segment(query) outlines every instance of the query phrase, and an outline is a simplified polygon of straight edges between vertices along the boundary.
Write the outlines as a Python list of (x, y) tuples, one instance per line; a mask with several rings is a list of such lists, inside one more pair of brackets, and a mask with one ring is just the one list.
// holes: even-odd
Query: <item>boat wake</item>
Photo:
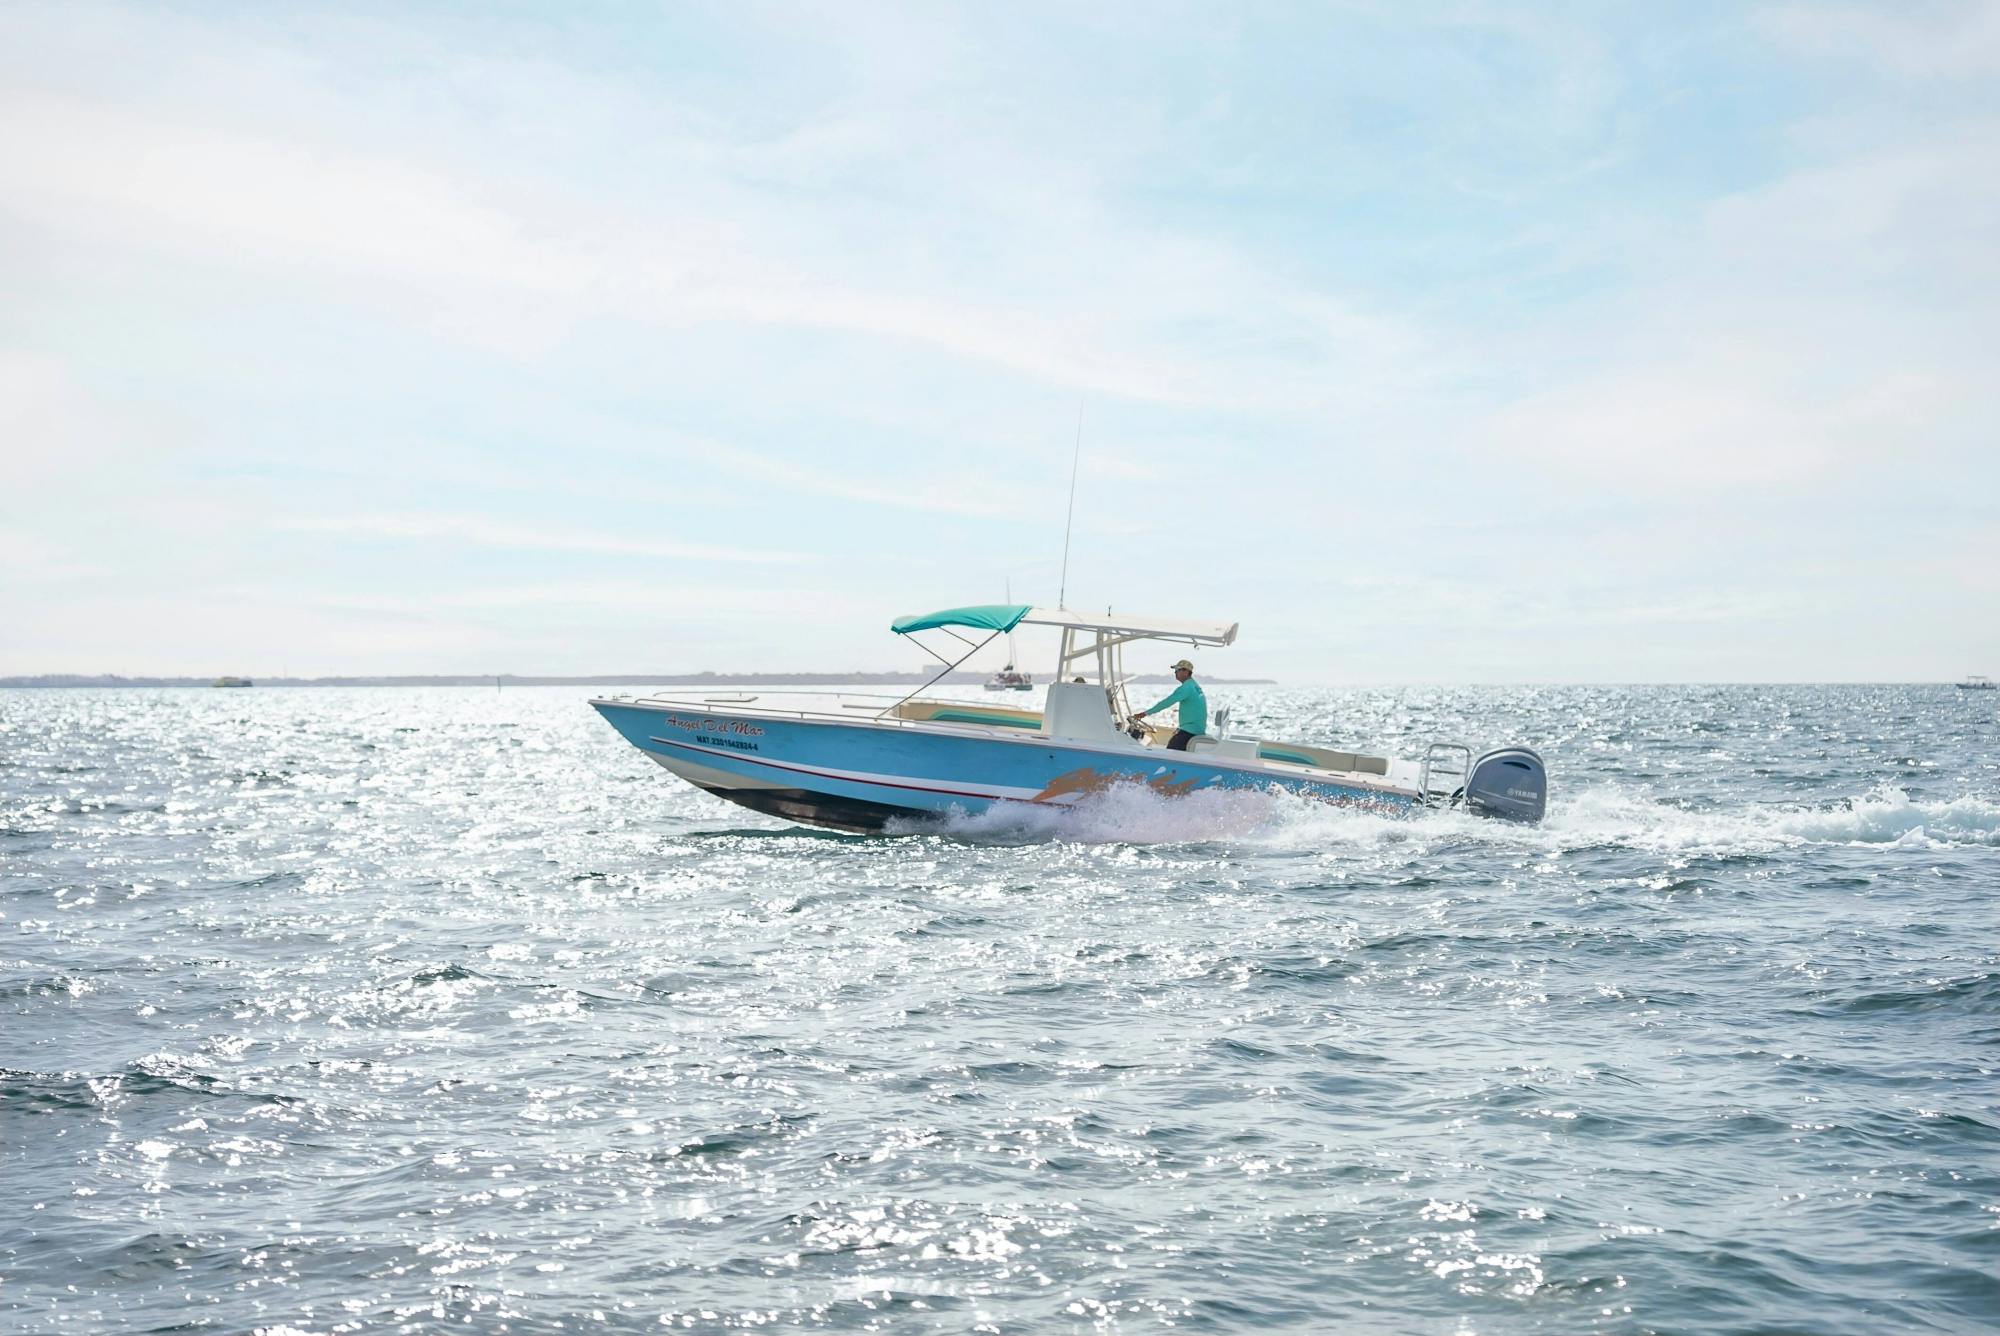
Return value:
[(1281, 791), (1206, 791), (1171, 798), (1132, 784), (1095, 794), (1069, 806), (1010, 804), (979, 813), (895, 823), (889, 834), (941, 836), (980, 844), (1248, 844), (1280, 851), (1474, 843), (1554, 854), (1612, 847), (1649, 852), (1745, 854), (1809, 845), (1894, 846), (1904, 848), (2000, 847), (2000, 802), (1973, 796), (1920, 802), (1894, 787), (1816, 805), (1770, 805), (1700, 810), (1612, 785), (1578, 791), (1564, 799), (1539, 826), (1492, 821), (1456, 811), (1400, 816), (1335, 806)]
[(1006, 845), (1057, 842), (1092, 844), (1179, 844), (1253, 839), (1285, 819), (1287, 809), (1305, 804), (1294, 795), (1258, 790), (1210, 790), (1175, 796), (1163, 795), (1141, 784), (1121, 784), (1065, 805), (1016, 803), (999, 804), (979, 813), (955, 811), (940, 819), (913, 819), (892, 823), (887, 833), (940, 835), (972, 842)]
[(1868, 793), (1810, 805), (1784, 804), (1698, 810), (1610, 787), (1579, 793), (1540, 834), (1556, 849), (1616, 846), (1649, 851), (1751, 853), (1808, 845), (1896, 846), (1901, 848), (2000, 847), (2000, 802), (1969, 795), (1947, 800), (1921, 801), (1890, 785)]

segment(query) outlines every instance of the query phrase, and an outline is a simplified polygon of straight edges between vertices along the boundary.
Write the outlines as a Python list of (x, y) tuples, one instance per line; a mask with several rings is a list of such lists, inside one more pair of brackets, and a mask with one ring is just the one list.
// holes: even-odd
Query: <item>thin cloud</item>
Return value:
[(749, 549), (626, 538), (580, 531), (523, 526), (474, 515), (416, 512), (293, 517), (272, 522), (273, 530), (389, 540), (434, 541), (466, 546), (611, 555), (727, 563), (778, 564), (810, 560), (804, 553), (766, 549)]
[[(1293, 413), (1403, 379), (1424, 339), (1415, 328), (1281, 277), (1230, 245), (1150, 227), (1136, 243), (1092, 198), (1058, 201), (1045, 171), (1034, 182), (1041, 214), (1013, 214), (994, 199), (956, 202), (936, 223), (988, 235), (999, 229), (1063, 227), (1061, 232), (993, 237), (999, 255), (1075, 273), (1061, 291), (995, 300), (992, 275), (959, 271), (911, 291), (899, 278), (893, 231), (868, 245), (835, 247), (800, 224), (792, 194), (729, 179), (732, 144), (689, 139), (667, 155), (685, 174), (685, 188), (669, 199), (589, 200), (540, 181), (500, 188), (460, 162), (438, 170), (405, 153), (352, 148), (332, 129), (267, 135), (107, 99), (22, 89), (0, 97), (0, 173), (16, 185), (0, 208), (60, 235), (90, 237), (151, 253), (192, 254), (239, 270), (349, 276), (343, 295), (401, 309), (412, 324), (468, 343), (540, 352), (552, 331), (586, 318), (635, 318), (659, 326), (742, 325), (825, 331), (916, 345), (1059, 387), (1157, 405)], [(879, 122), (870, 131), (885, 149), (898, 132)]]
[(702, 443), (691, 451), (701, 463), (808, 493), (870, 505), (910, 509), (927, 513), (1016, 520), (1039, 517), (1042, 501), (1040, 494), (987, 477), (968, 475), (952, 478), (869, 478), (802, 465), (710, 441)]
[(1892, 73), (1906, 79), (1987, 78), (2000, 73), (2000, 7), (1982, 0), (1924, 5), (1861, 6), (1822, 3), (1778, 5), (1757, 12), (1753, 19), (1762, 30), (1795, 52), (1814, 57), (1838, 59), (1875, 74)]
[[(846, 590), (789, 585), (781, 590), (769, 587), (711, 586), (699, 607), (691, 608), (685, 588), (623, 579), (512, 584), (439, 590), (433, 593), (320, 593), (306, 600), (319, 607), (390, 614), (434, 615), (443, 610), (470, 612), (530, 612), (539, 617), (582, 609), (601, 609), (633, 616), (673, 619), (676, 625), (692, 622), (748, 621), (790, 625), (804, 619), (838, 616), (857, 628), (870, 629), (891, 617), (890, 604)], [(245, 590), (246, 595), (264, 596), (268, 591)]]
[(284, 264), (303, 261), (435, 283), (443, 280), (559, 294), (584, 289), (597, 271), (591, 263), (537, 236), (506, 208), (479, 201), (458, 181), (385, 158), (159, 119), (107, 103), (18, 91), (0, 98), (0, 172), (17, 187), (8, 192), (7, 211), (88, 235), (105, 233), (162, 246), (218, 250), (243, 263)]

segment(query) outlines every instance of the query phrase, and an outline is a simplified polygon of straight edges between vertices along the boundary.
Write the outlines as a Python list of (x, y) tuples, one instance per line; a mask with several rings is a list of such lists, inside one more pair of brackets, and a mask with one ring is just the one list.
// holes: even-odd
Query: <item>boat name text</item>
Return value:
[(710, 718), (686, 718), (676, 715), (668, 714), (664, 721), (666, 725), (689, 733), (702, 734), (728, 734), (740, 736), (762, 736), (766, 730), (761, 726), (738, 720), (725, 720)]

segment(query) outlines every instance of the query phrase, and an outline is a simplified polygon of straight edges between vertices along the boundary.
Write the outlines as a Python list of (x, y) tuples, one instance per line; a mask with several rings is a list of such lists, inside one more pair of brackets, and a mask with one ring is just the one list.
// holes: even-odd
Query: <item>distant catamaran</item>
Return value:
[(1032, 675), (1015, 669), (1011, 661), (1001, 670), (992, 675), (983, 685), (987, 691), (1031, 691), (1034, 685)]

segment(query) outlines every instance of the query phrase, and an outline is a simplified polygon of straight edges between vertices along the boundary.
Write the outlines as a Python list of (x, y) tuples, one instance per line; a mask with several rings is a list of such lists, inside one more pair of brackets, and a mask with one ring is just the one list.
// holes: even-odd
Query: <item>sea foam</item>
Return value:
[(1549, 818), (1539, 825), (1522, 825), (1456, 811), (1397, 813), (1337, 805), (1278, 790), (1214, 790), (1169, 797), (1137, 784), (1119, 785), (1067, 805), (1003, 804), (979, 813), (953, 812), (940, 819), (897, 823), (893, 834), (939, 834), (978, 843), (1013, 844), (1044, 842), (1163, 844), (1242, 842), (1279, 847), (1371, 847), (1387, 843), (1478, 842), (1556, 852), (1602, 846), (1651, 851), (1764, 852), (1793, 845), (1836, 844), (1940, 847), (2000, 845), (2000, 803), (1969, 795), (1945, 800), (1919, 800), (1892, 786), (1816, 804), (1764, 804), (1702, 809), (1606, 783), (1552, 799)]

